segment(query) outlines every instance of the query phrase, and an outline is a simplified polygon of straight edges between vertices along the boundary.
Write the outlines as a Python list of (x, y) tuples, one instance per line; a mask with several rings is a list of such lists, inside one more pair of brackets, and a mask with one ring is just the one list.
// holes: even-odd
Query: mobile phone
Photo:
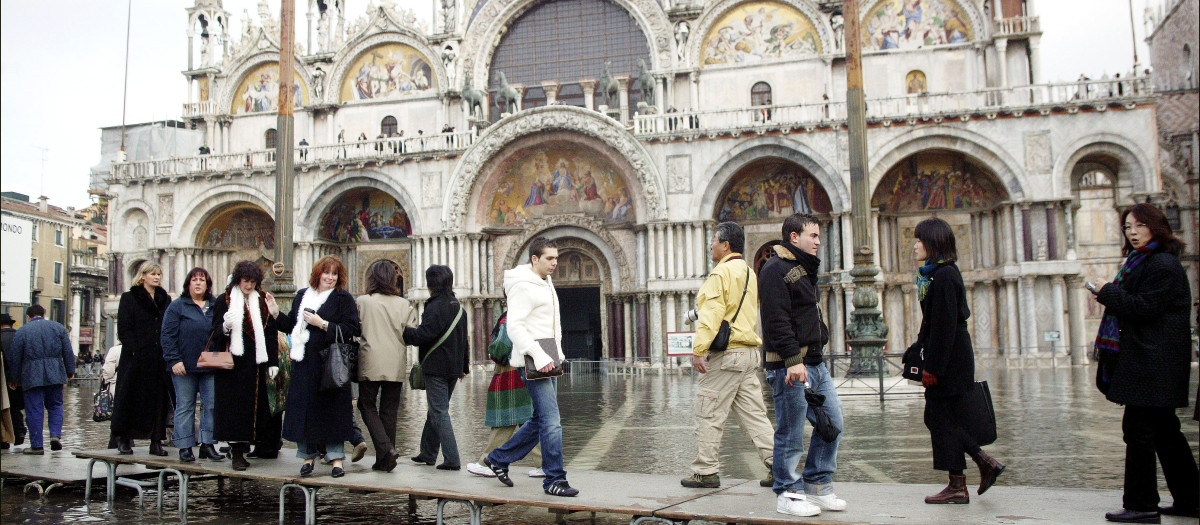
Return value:
[(304, 308), (303, 311), (306, 312), (315, 314), (315, 310), (314, 310), (311, 308)]
[(1084, 287), (1088, 290), (1094, 295), (1098, 295), (1098, 291), (1093, 282), (1087, 281), (1089, 282), (1085, 282)]

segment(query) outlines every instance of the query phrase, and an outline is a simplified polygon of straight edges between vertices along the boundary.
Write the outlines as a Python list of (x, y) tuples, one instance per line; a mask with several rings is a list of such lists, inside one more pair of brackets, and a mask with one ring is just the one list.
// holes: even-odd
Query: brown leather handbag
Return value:
[(196, 366), (197, 369), (208, 370), (232, 370), (234, 366), (232, 353), (229, 350), (217, 352), (208, 350), (211, 344), (212, 334), (206, 344), (205, 350), (199, 356)]

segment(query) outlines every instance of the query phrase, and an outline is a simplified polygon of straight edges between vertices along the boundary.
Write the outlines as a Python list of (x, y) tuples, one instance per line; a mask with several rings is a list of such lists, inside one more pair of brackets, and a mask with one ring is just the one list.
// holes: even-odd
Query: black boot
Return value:
[(219, 454), (215, 449), (213, 444), (201, 444), (199, 450), (199, 458), (206, 459), (213, 461), (222, 461), (225, 459), (223, 455)]
[(149, 450), (150, 455), (164, 456), (168, 456), (169, 454), (163, 447), (160, 440), (151, 440)]
[(132, 455), (133, 451), (132, 449), (133, 445), (132, 440), (122, 438), (118, 438), (117, 449), (118, 447), (118, 454), (125, 455)]
[(239, 471), (243, 471), (247, 469), (250, 464), (245, 457), (245, 452), (248, 450), (249, 446), (245, 444), (231, 444), (232, 464), (232, 469)]

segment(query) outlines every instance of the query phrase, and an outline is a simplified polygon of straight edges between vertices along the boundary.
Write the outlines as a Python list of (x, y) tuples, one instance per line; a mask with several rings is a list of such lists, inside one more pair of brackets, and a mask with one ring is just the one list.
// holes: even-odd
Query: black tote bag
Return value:
[(961, 398), (960, 414), (968, 432), (980, 447), (986, 446), (995, 442), (997, 438), (996, 419), (989, 387), (987, 381), (977, 381)]

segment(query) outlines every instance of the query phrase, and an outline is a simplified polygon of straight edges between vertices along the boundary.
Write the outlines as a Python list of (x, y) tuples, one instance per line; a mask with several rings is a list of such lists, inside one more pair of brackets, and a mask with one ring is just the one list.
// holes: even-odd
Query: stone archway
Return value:
[(514, 267), (525, 262), (525, 255), (529, 241), (538, 236), (545, 236), (556, 240), (560, 238), (574, 238), (587, 243), (594, 247), (588, 252), (601, 266), (601, 273), (605, 284), (611, 292), (632, 290), (635, 285), (634, 263), (614, 234), (596, 220), (584, 216), (572, 215), (563, 215), (544, 218), (533, 222), (512, 240), (503, 260), (505, 269)]
[(942, 126), (928, 126), (917, 128), (896, 137), (875, 149), (868, 164), (870, 189), (873, 195), (877, 190), (883, 177), (894, 166), (909, 156), (923, 151), (937, 149), (953, 151), (966, 155), (982, 166), (987, 166), (1002, 183), (1010, 199), (1017, 201), (1024, 200), (1026, 190), (1030, 187), (1021, 163), (1014, 158), (999, 144), (977, 133), (961, 129)]
[(771, 158), (789, 161), (799, 167), (818, 183), (828, 197), (832, 213), (840, 213), (850, 209), (850, 197), (848, 189), (832, 164), (806, 145), (788, 139), (776, 137), (764, 137), (746, 143), (728, 152), (711, 164), (705, 179), (709, 181), (700, 199), (694, 199), (691, 212), (694, 217), (715, 217), (720, 198), (731, 182), (745, 167), (758, 160)]
[(480, 222), (475, 216), (481, 194), (480, 181), (488, 182), (508, 159), (508, 153), (532, 147), (549, 132), (557, 132), (560, 140), (588, 147), (611, 162), (620, 170), (629, 186), (632, 214), (636, 222), (665, 219), (665, 187), (657, 165), (642, 145), (614, 121), (596, 112), (569, 106), (546, 106), (520, 112), (488, 128), (463, 156), (455, 167), (449, 186), (449, 197), (443, 206), (443, 228), (448, 231), (464, 231), (467, 227), (476, 228)]

